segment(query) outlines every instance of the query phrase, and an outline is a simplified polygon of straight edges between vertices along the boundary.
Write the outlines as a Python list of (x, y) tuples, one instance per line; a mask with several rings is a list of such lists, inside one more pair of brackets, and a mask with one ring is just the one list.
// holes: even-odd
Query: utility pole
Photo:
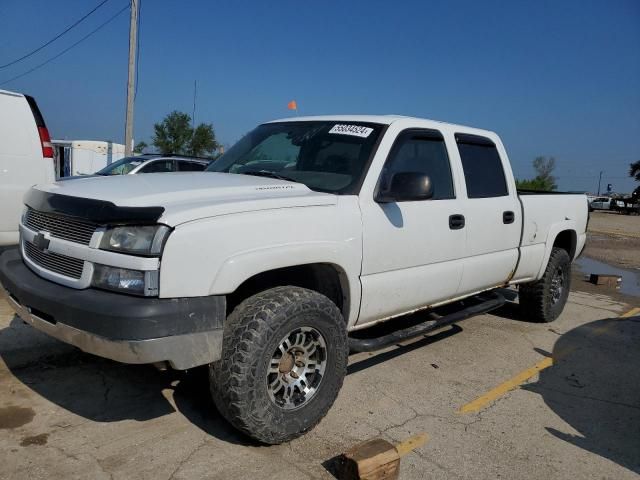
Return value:
[[(193, 140), (195, 136), (195, 120), (196, 104), (197, 82), (198, 81), (194, 80), (193, 104), (192, 121), (192, 137), (191, 141), (193, 146)], [(196, 155), (194, 151), (190, 151), (191, 156), (192, 155)]]
[(133, 151), (133, 133), (134, 111), (135, 76), (136, 64), (137, 32), (139, 8), (139, 4), (138, 0), (131, 0), (130, 28), (129, 45), (128, 78), (127, 87), (127, 100), (125, 130), (125, 156), (131, 156)]
[(599, 175), (598, 188), (597, 195), (600, 196), (601, 182), (603, 171), (600, 171)]
[(196, 131), (195, 130), (195, 120), (196, 104), (197, 86), (197, 82), (198, 81), (194, 80), (194, 84), (193, 101), (192, 123), (192, 130)]

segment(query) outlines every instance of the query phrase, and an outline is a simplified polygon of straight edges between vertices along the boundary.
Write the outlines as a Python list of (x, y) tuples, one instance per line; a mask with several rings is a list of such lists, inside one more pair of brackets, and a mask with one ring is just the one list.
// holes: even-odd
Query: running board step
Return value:
[(378, 350), (394, 344), (400, 342), (417, 337), (431, 331), (469, 318), (477, 315), (485, 313), (500, 307), (505, 304), (506, 300), (503, 295), (497, 292), (492, 292), (481, 296), (473, 297), (481, 302), (441, 317), (435, 320), (428, 320), (413, 326), (398, 330), (382, 336), (374, 338), (357, 338), (349, 337), (349, 347), (352, 352), (368, 352)]

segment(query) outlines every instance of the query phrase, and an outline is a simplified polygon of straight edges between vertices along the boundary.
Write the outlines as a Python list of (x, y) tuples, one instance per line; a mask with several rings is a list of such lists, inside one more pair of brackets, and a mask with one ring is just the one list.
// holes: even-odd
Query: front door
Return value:
[(466, 236), (464, 224), (456, 223), (455, 219), (464, 216), (456, 197), (456, 184), (443, 136), (438, 130), (410, 129), (400, 133), (391, 149), (378, 182), (378, 188), (385, 185), (396, 172), (418, 172), (427, 174), (431, 178), (434, 194), (430, 200), (377, 203), (374, 198), (361, 196), (360, 200), (363, 223), (362, 301), (358, 325), (400, 314), (450, 298), (457, 292), (462, 275), (463, 263), (459, 259), (464, 256), (466, 245)]

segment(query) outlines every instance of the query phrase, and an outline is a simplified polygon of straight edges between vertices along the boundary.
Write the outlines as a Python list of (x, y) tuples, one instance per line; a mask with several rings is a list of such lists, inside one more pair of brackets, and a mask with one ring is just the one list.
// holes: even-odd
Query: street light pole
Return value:
[(127, 88), (127, 102), (126, 111), (125, 134), (125, 155), (128, 156), (132, 155), (133, 149), (133, 132), (134, 110), (135, 77), (136, 61), (137, 35), (137, 31), (139, 8), (139, 0), (131, 0), (130, 30), (129, 45), (128, 77)]

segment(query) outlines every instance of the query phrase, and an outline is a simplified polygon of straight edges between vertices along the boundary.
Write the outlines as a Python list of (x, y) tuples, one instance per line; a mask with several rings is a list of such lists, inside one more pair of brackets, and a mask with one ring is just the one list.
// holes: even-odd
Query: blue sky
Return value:
[[(560, 189), (596, 190), (599, 170), (603, 170), (603, 184), (612, 183), (615, 191), (630, 191), (635, 184), (626, 175), (630, 161), (640, 160), (640, 0), (577, 1), (334, 1), (212, 1), (142, 0), (139, 78), (135, 119), (135, 139), (149, 141), (153, 124), (174, 109), (191, 113), (194, 79), (198, 82), (196, 120), (213, 123), (220, 142), (230, 145), (259, 122), (291, 115), (285, 104), (295, 98), (302, 114), (389, 113), (420, 116), (496, 130), (502, 136), (518, 177), (532, 177), (531, 161), (538, 155), (555, 155)], [(128, 11), (66, 54), (38, 70), (0, 88), (28, 93), (36, 97), (55, 138), (123, 140), (128, 39)], [(99, 0), (3, 0), (0, 4), (0, 64), (4, 64), (40, 45), (93, 8)], [(82, 37), (127, 4), (127, 0), (111, 0), (68, 34), (30, 59), (0, 70), (0, 84), (51, 57)]]

